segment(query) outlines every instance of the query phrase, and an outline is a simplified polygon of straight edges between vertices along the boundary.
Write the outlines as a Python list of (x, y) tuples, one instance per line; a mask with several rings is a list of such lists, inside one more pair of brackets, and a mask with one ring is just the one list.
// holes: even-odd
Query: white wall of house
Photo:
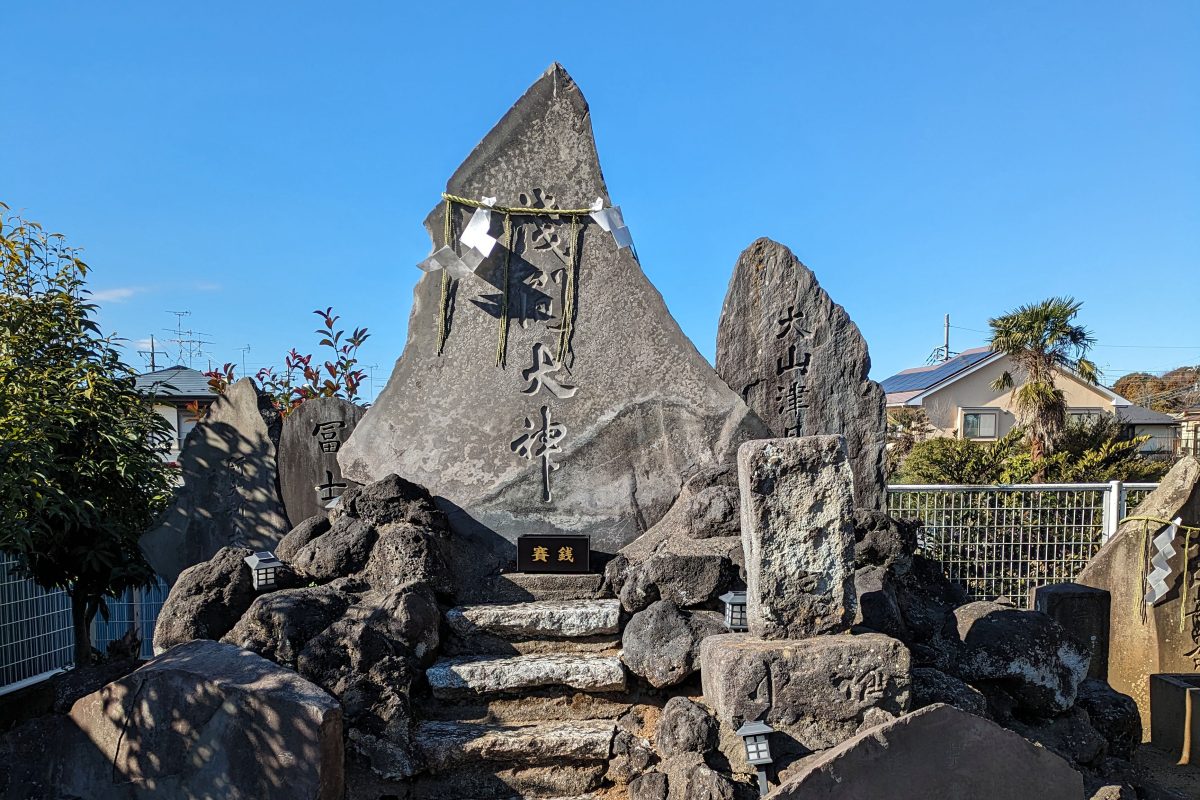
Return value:
[[(1002, 437), (1017, 425), (1013, 395), (1015, 390), (997, 391), (990, 386), (1011, 365), (1007, 359), (1000, 359), (925, 395), (921, 403), (937, 435), (946, 436), (962, 435), (971, 425), (967, 415), (977, 414), (975, 422), (980, 424), (980, 433), (972, 438), (991, 439)], [(1056, 384), (1064, 393), (1069, 412), (1077, 414), (1102, 413), (1115, 414), (1115, 407), (1111, 398), (1100, 390), (1069, 374), (1058, 374)], [(1020, 386), (1021, 377), (1018, 373), (1014, 378), (1016, 388)]]
[[(1014, 389), (997, 392), (991, 385), (1006, 369), (1013, 371), (1009, 358), (1000, 358), (921, 396), (919, 402), (934, 429), (933, 436), (974, 438), (983, 441), (995, 440), (1009, 433), (1019, 423), (1012, 394), (1021, 386), (1022, 374), (1014, 371)], [(1070, 415), (1085, 416), (1104, 413), (1111, 416), (1117, 413), (1117, 402), (1111, 394), (1099, 387), (1089, 384), (1070, 373), (1056, 373), (1055, 383), (1063, 392)], [(1166, 424), (1134, 425), (1135, 435), (1149, 435), (1153, 438), (1141, 448), (1148, 453), (1173, 450), (1178, 428)]]

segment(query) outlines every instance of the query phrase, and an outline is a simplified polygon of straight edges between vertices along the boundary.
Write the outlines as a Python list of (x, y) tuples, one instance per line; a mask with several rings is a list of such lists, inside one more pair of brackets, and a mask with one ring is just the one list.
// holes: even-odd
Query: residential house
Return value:
[(1180, 452), (1200, 457), (1200, 405), (1186, 410), (1175, 415), (1181, 425), (1181, 443)]
[[(1011, 395), (1020, 385), (1020, 372), (1014, 368), (1008, 355), (977, 347), (935, 364), (907, 369), (882, 381), (889, 409), (923, 408), (936, 435), (988, 441), (1002, 437), (1018, 425)], [(1174, 454), (1179, 449), (1180, 423), (1173, 417), (1138, 406), (1103, 386), (1090, 384), (1069, 371), (1062, 371), (1056, 377), (1056, 385), (1064, 393), (1070, 418), (1074, 420), (1092, 418), (1104, 414), (1114, 416), (1131, 436), (1150, 435), (1151, 439), (1142, 448), (1144, 452)], [(1014, 389), (998, 391), (991, 384), (1006, 371), (1014, 373)]]
[(200, 371), (182, 366), (175, 366), (138, 375), (136, 385), (137, 391), (152, 401), (155, 410), (169, 422), (174, 434), (168, 448), (163, 451), (163, 459), (170, 462), (177, 461), (186, 436), (196, 425), (198, 415), (188, 407), (195, 402), (203, 412), (214, 401), (217, 395), (208, 384), (208, 378)]

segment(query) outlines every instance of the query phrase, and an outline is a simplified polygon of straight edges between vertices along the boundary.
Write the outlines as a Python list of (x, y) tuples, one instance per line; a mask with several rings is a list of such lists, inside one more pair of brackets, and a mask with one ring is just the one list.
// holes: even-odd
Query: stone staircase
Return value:
[(553, 798), (583, 800), (602, 784), (618, 729), (618, 720), (631, 706), (623, 696), (628, 679), (620, 657), (620, 610), (618, 600), (600, 598), (595, 576), (555, 576), (554, 581), (528, 581), (497, 594), (503, 597), (533, 597), (522, 601), (460, 606), (447, 611), (444, 656), (425, 672), (431, 693), (423, 702), (414, 739), (428, 768), (413, 786), (413, 800), (507, 800), (511, 798)]

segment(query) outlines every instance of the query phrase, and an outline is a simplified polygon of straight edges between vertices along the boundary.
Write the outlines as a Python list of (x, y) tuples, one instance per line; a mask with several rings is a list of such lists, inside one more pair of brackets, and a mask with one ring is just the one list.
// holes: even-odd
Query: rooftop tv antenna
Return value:
[(191, 311), (167, 311), (166, 313), (174, 314), (177, 318), (176, 328), (167, 331), (174, 334), (174, 338), (167, 340), (176, 346), (178, 354), (177, 363), (186, 365), (191, 368), (195, 359), (202, 357), (205, 353), (204, 346), (212, 344), (212, 341), (200, 338), (210, 334), (189, 329), (185, 330), (182, 326), (184, 317), (191, 316)]
[(944, 338), (943, 345), (935, 349), (927, 359), (927, 364), (932, 364), (944, 363), (960, 354), (950, 350), (950, 315), (946, 314), (944, 318)]

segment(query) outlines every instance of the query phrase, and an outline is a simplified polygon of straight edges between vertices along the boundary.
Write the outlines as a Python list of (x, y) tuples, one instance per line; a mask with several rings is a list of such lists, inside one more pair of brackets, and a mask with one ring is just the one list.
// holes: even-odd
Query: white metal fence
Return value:
[(938, 485), (893, 485), (888, 490), (888, 513), (895, 517), (918, 519), (925, 523), (919, 538), (922, 553), (941, 562), (952, 579), (963, 582), (974, 599), (1005, 597), (1027, 608), (1029, 591), (1038, 586), (1072, 579), (1116, 530), (1118, 522), (1158, 484), (1111, 484), (1034, 484), (991, 486)]
[[(46, 592), (31, 580), (20, 576), (16, 571), (17, 561), (7, 554), (0, 554), (0, 693), (10, 692), (35, 682), (72, 665), (74, 642), (71, 620), (70, 600), (63, 591)], [(109, 643), (124, 636), (131, 626), (136, 627), (142, 639), (141, 657), (148, 658), (153, 654), (151, 640), (157, 616), (169, 588), (161, 580), (152, 588), (129, 590), (119, 598), (108, 600), (109, 618), (106, 622), (98, 615), (92, 626), (92, 644), (103, 653)]]

